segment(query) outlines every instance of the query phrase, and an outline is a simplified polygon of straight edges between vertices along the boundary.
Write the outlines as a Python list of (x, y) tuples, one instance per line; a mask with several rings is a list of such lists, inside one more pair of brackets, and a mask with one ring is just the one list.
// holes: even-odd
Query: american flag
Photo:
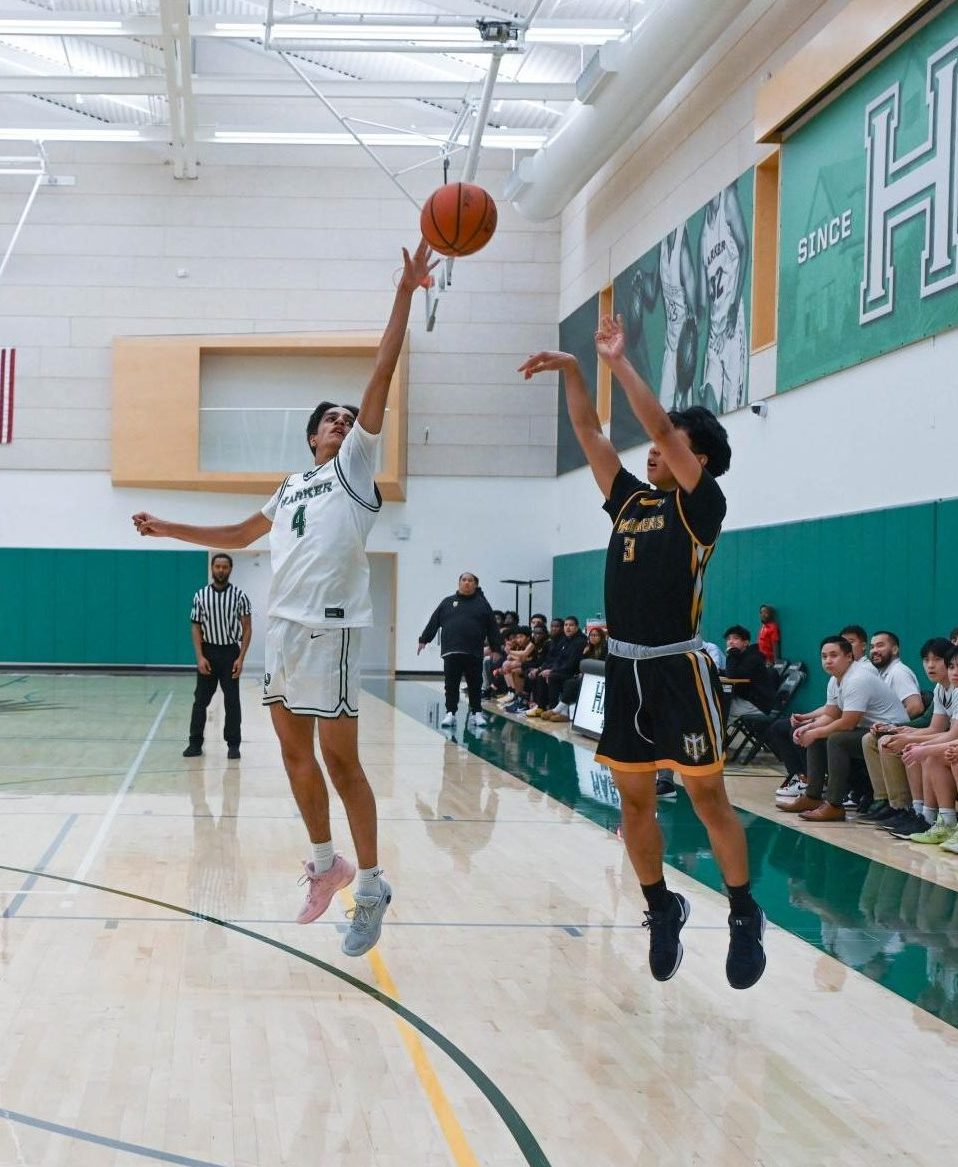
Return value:
[(13, 438), (13, 421), (15, 370), (15, 349), (0, 349), (0, 444), (6, 444), (11, 442)]

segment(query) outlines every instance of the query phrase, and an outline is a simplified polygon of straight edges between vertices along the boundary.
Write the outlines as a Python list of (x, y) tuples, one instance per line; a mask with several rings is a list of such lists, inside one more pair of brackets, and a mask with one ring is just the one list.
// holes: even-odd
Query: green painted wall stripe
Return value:
[(193, 593), (207, 581), (207, 555), (205, 551), (133, 551), (29, 548), (0, 548), (0, 577), (3, 581), (4, 620), (0, 623), (0, 662), (23, 664), (188, 665), (194, 662), (188, 622)]

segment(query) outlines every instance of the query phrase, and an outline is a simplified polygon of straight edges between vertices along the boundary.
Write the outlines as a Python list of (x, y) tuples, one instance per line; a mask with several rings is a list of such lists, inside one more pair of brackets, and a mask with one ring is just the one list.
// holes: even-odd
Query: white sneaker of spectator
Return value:
[(789, 779), (780, 787), (775, 791), (775, 797), (779, 799), (789, 799), (798, 797), (805, 793), (807, 784), (801, 781), (796, 775)]

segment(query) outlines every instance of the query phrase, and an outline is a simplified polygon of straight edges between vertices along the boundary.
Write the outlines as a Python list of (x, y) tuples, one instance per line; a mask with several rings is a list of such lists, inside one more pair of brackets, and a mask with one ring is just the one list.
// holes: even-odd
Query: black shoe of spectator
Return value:
[(661, 776), (657, 776), (656, 781), (656, 798), (677, 799), (677, 789), (675, 784), (671, 779)]
[(877, 821), (877, 816), (890, 806), (886, 799), (876, 799), (868, 807), (863, 809), (859, 814), (857, 820), (859, 822), (872, 822)]
[(201, 756), (202, 754), (202, 748), (196, 745), (190, 744), (183, 751), (182, 756), (187, 758)]
[(490, 700), (494, 694), (494, 690), (490, 687), (481, 690), (481, 694), (480, 695), (482, 700)]
[(751, 915), (737, 916), (733, 914), (729, 915), (730, 942), (726, 966), (727, 979), (731, 987), (744, 990), (755, 984), (765, 971), (766, 959), (763, 943), (766, 920), (763, 910), (758, 906)]
[(928, 823), (922, 815), (912, 812), (912, 821), (901, 825), (898, 829), (890, 832), (894, 837), (899, 838), (908, 839), (913, 835), (928, 831), (933, 824)]
[(894, 816), (885, 820), (879, 824), (879, 828), (890, 832), (897, 830), (901, 827), (909, 825), (915, 822), (916, 818), (924, 821), (921, 816), (917, 816), (911, 807), (898, 810)]
[(888, 804), (876, 813), (868, 820), (877, 825), (884, 825), (892, 819), (901, 815), (901, 808), (897, 808)]
[(666, 909), (655, 911), (646, 911), (644, 927), (650, 928), (650, 950), (649, 961), (652, 974), (657, 981), (664, 982), (673, 976), (681, 963), (683, 951), (679, 935), (690, 914), (690, 905), (683, 895), (671, 891), (672, 902)]
[(228, 746), (227, 757), (230, 760), (239, 760), (241, 756), (239, 745)]

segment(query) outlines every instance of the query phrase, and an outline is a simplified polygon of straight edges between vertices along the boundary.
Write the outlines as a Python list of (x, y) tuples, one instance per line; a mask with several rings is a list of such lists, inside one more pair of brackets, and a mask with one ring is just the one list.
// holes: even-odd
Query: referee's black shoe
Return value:
[(766, 920), (764, 912), (756, 905), (755, 911), (748, 915), (731, 914), (729, 918), (730, 940), (726, 968), (728, 982), (734, 989), (747, 989), (756, 983), (765, 971), (766, 959), (763, 943)]
[(196, 757), (202, 755), (202, 748), (199, 746), (190, 744), (183, 750), (182, 757)]
[(227, 758), (230, 760), (239, 760), (241, 756), (239, 745), (232, 745), (228, 747), (227, 754)]
[(662, 982), (669, 980), (676, 973), (682, 960), (683, 950), (679, 935), (690, 914), (690, 904), (680, 893), (670, 892), (671, 902), (667, 908), (655, 911), (646, 911), (644, 926), (650, 930), (650, 946), (649, 963), (653, 978)]

